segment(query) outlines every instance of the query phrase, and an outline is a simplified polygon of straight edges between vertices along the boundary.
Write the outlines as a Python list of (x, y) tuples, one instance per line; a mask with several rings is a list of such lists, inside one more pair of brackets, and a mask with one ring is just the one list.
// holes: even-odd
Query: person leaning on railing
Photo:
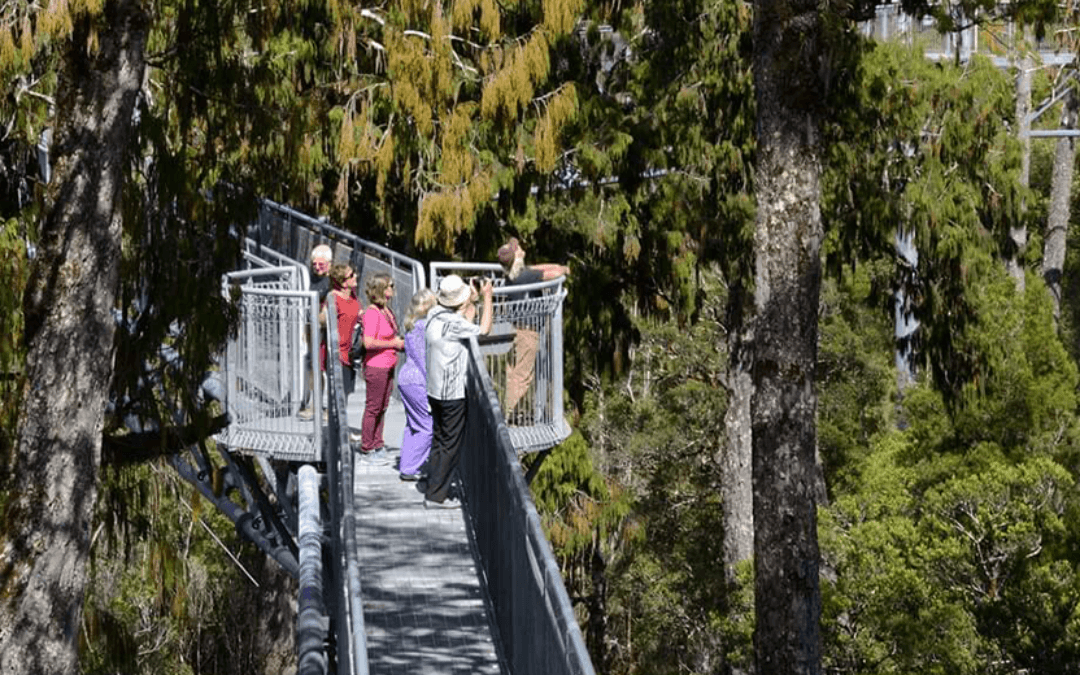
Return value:
[[(529, 389), (535, 377), (535, 365), (540, 336), (535, 329), (523, 323), (515, 324), (514, 351), (514, 362), (507, 370), (505, 417), (508, 422), (531, 424), (530, 416), (516, 414), (515, 409), (521, 399)], [(525, 265), (525, 251), (516, 237), (511, 239), (498, 250), (498, 259), (505, 273), (505, 286), (533, 284), (571, 274), (568, 266), (550, 263)], [(509, 294), (510, 301), (523, 299), (526, 293)]]
[[(433, 436), (424, 504), (426, 508), (456, 508), (460, 506), (459, 496), (451, 494), (451, 485), (455, 475), (461, 446), (464, 439), (467, 416), (466, 386), (469, 352), (465, 341), (472, 337), (489, 333), (492, 326), (492, 302), (493, 286), (490, 280), (485, 281), (479, 294), (458, 275), (451, 274), (441, 280), (437, 297), (438, 304), (429, 311), (425, 328), (427, 376), (427, 389), (433, 424)], [(479, 297), (484, 298), (479, 326), (473, 322), (476, 312), (475, 301)]]

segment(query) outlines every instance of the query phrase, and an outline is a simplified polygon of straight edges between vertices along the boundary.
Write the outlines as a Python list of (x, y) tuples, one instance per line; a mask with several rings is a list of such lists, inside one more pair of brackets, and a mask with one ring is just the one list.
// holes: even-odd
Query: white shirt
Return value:
[(456, 311), (437, 305), (428, 311), (425, 329), (425, 336), (427, 376), (427, 395), (437, 400), (457, 400), (465, 398), (465, 388), (468, 371), (468, 350), (464, 340), (481, 334), (479, 326), (468, 321)]

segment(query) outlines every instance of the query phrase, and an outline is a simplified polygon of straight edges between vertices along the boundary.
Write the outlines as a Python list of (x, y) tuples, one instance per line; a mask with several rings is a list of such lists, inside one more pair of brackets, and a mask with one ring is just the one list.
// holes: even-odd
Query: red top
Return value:
[[(350, 295), (344, 298), (334, 293), (339, 343), (338, 347), (339, 359), (346, 366), (352, 365), (349, 359), (349, 353), (352, 337), (360, 307), (359, 300)], [(326, 363), (325, 359), (326, 353), (325, 344), (321, 346), (321, 361), (324, 371)]]

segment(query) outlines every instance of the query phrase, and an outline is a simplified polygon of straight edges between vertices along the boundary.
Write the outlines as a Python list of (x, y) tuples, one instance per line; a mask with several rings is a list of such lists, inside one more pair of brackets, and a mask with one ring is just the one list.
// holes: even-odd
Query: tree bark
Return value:
[[(1075, 160), (1075, 137), (1062, 137), (1057, 140), (1052, 171), (1050, 206), (1044, 244), (1043, 258), (1041, 272), (1052, 297), (1055, 322), (1060, 323), (1060, 315), (1063, 267), (1065, 261), (1067, 230), (1070, 218), (1071, 187)], [(1076, 125), (1077, 99), (1075, 93), (1070, 92), (1066, 99), (1062, 116), (1061, 129), (1073, 129)]]
[(750, 367), (750, 344), (746, 329), (733, 329), (729, 343), (728, 389), (729, 399), (724, 421), (725, 441), (721, 462), (721, 494), (723, 502), (723, 553), (726, 579), (729, 584), (736, 582), (736, 565), (752, 558), (754, 542), (752, 463), (751, 402), (753, 385)]
[(113, 312), (118, 285), (121, 239), (121, 195), (133, 129), (133, 115), (144, 72), (144, 50), (149, 21), (138, 0), (108, 0), (100, 17), (79, 17), (67, 50), (59, 89), (53, 175), (38, 251), (24, 299), (27, 347), (27, 384), (19, 419), (13, 488), (0, 549), (0, 674), (79, 673), (77, 646), (101, 450), (105, 408), (112, 374), (115, 327)]
[[(1031, 147), (1029, 115), (1032, 83), (1033, 61), (1029, 51), (1027, 38), (1030, 34), (1030, 28), (1024, 30), (1024, 37), (1019, 48), (1023, 54), (1018, 65), (1016, 85), (1016, 115), (1018, 127), (1017, 135), (1022, 147), (1021, 166), (1019, 182), (1026, 189), (1030, 184), (1030, 161)], [(1011, 248), (1007, 256), (1006, 263), (1007, 270), (1014, 281), (1019, 292), (1023, 293), (1025, 286), (1025, 273), (1024, 264), (1028, 235), (1025, 223), (1022, 221), (1009, 227), (1009, 237)], [(1021, 211), (1025, 209), (1026, 205), (1021, 205)]]
[(820, 211), (821, 143), (820, 136), (829, 66), (818, 0), (758, 0), (755, 4), (754, 32), (755, 54), (754, 67), (758, 117), (757, 220), (755, 234), (755, 305), (752, 415), (755, 547), (755, 662), (757, 675), (796, 675), (821, 673), (819, 554), (816, 527), (816, 403), (815, 380), (823, 229)]

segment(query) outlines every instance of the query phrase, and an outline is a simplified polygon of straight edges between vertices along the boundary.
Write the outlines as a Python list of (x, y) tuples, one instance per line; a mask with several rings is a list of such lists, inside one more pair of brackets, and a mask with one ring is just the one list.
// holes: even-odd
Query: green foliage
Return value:
[(489, 0), (461, 0), (447, 5), (401, 2), (374, 9), (329, 0), (325, 7), (333, 19), (329, 29), (332, 92), (326, 101), (333, 124), (324, 131), (330, 165), (324, 178), (334, 185), (327, 201), (348, 221), (369, 230), (373, 224), (405, 246), (452, 254), (460, 237), (471, 233), (480, 217), (487, 215), (502, 191), (525, 190), (553, 170), (562, 148), (562, 130), (577, 113), (576, 84), (554, 76), (553, 63), (566, 44), (581, 7), (580, 0), (567, 0), (499, 5)]
[(0, 285), (0, 412), (0, 466), (6, 475), (12, 456), (22, 379), (21, 375), (24, 352), (22, 342), (19, 338), (22, 331), (22, 293), (27, 275), (27, 263), (25, 253), (25, 243), (18, 233), (18, 220), (11, 219), (0, 223), (0, 279), (5, 280)]
[[(165, 464), (152, 463), (105, 471), (98, 509), (98, 528), (93, 541), (90, 590), (84, 605), (81, 633), (81, 661), (83, 672), (90, 674), (133, 672), (183, 675), (202, 672), (266, 672), (251, 644), (256, 641), (269, 608), (260, 606), (262, 594), (246, 573), (253, 573), (263, 585), (273, 580), (266, 572), (265, 556), (252, 545), (242, 542), (231, 523), (214, 509), (207, 509), (202, 499)], [(247, 569), (243, 572), (229, 560), (230, 551)]]
[[(724, 0), (666, 0), (623, 8), (594, 7), (577, 35), (577, 51), (566, 54), (559, 75), (578, 81), (578, 115), (563, 129), (567, 151), (557, 175), (568, 176), (534, 195), (517, 194), (508, 204), (515, 212), (538, 214), (537, 251), (559, 258), (569, 252), (574, 263), (574, 283), (592, 292), (569, 294), (567, 313), (584, 324), (581, 331), (568, 331), (568, 354), (579, 354), (590, 361), (569, 363), (570, 381), (623, 374), (631, 345), (636, 341), (635, 316), (673, 318), (683, 327), (694, 320), (711, 291), (702, 277), (716, 265), (724, 277), (725, 290), (746, 287), (752, 275), (751, 245), (754, 205), (750, 195), (754, 145), (754, 103), (748, 38), (751, 18), (748, 5)], [(611, 24), (613, 32), (601, 32), (599, 23)]]
[(891, 250), (898, 229), (911, 234), (919, 256), (918, 266), (898, 265), (897, 276), (909, 304), (905, 309), (921, 323), (913, 344), (917, 362), (926, 367), (951, 406), (964, 388), (988, 377), (991, 365), (967, 335), (980, 320), (977, 288), (1001, 269), (994, 257), (1005, 241), (1009, 226), (1026, 221), (1021, 205), (1029, 194), (1018, 184), (1019, 146), (1006, 124), (1015, 110), (1012, 81), (984, 58), (975, 58), (962, 68), (932, 63), (903, 45), (883, 44), (868, 50), (857, 76), (850, 78), (851, 94), (858, 103), (842, 110), (829, 130), (829, 168), (823, 182), (823, 211), (836, 243), (830, 247), (830, 266), (836, 269), (854, 259), (872, 259)]
[(963, 348), (987, 364), (984, 377), (961, 388), (950, 407), (942, 393), (926, 383), (904, 390), (902, 405), (903, 432), (880, 432), (865, 443), (855, 443), (865, 456), (851, 465), (832, 505), (821, 511), (820, 541), (830, 576), (823, 590), (827, 666), (843, 673), (958, 672), (1069, 672), (1076, 659), (1077, 624), (1072, 603), (1079, 589), (1078, 560), (1070, 547), (1077, 534), (1075, 476), (1065, 469), (1076, 458), (1076, 368), (1055, 333), (1045, 286), (1030, 276), (1023, 296), (999, 268), (993, 268), (968, 282), (968, 300), (976, 318), (961, 337)]
[(1075, 663), (1076, 656), (1058, 657), (1059, 650), (1075, 650), (1077, 635), (1072, 611), (1046, 596), (1047, 589), (1056, 588), (1068, 599), (1078, 591), (1075, 561), (1061, 559), (1053, 550), (1065, 542), (1064, 503), (1073, 500), (1071, 474), (1049, 458), (1037, 457), (1015, 464), (993, 457), (974, 469), (925, 489), (917, 469), (906, 466), (913, 435), (896, 433), (877, 438), (858, 489), (822, 511), (820, 528), (823, 556), (835, 575), (824, 587), (826, 655), (829, 669), (853, 673), (935, 672), (947, 673), (1010, 672), (1026, 667), (1039, 672), (1069, 672), (1046, 667), (1053, 664)]
[[(720, 318), (727, 298), (718, 292), (708, 298), (696, 323), (680, 329), (675, 323), (644, 319), (636, 325), (642, 339), (634, 348), (625, 381), (618, 387), (598, 386), (589, 393), (585, 414), (578, 427), (596, 468), (605, 476), (608, 492), (625, 500), (627, 535), (611, 538), (601, 560), (591, 560), (591, 578), (601, 575), (606, 585), (606, 623), (600, 636), (591, 616), (584, 623), (590, 646), (602, 644), (602, 651), (593, 650), (594, 659), (604, 672), (712, 672), (728, 658), (744, 664), (749, 654), (752, 584), (748, 579), (729, 589), (721, 565), (723, 514), (717, 481), (726, 393), (721, 386), (726, 356)], [(538, 493), (537, 502), (551, 509), (550, 486)], [(589, 531), (603, 531), (603, 520), (591, 515)], [(553, 534), (552, 541), (562, 545), (566, 537)], [(564, 547), (556, 546), (557, 554), (566, 555)], [(571, 486), (583, 484), (579, 479), (570, 481)]]
[(830, 492), (846, 491), (874, 437), (885, 431), (894, 420), (892, 405), (896, 392), (896, 373), (893, 358), (893, 327), (891, 318), (871, 302), (874, 286), (886, 283), (890, 269), (885, 262), (859, 266), (838, 280), (828, 278), (823, 282), (819, 331), (818, 370), (818, 442), (826, 477), (826, 485)]
[(971, 305), (977, 309), (979, 320), (965, 335), (966, 349), (977, 354), (987, 365), (985, 378), (964, 387), (960, 393), (960, 404), (948, 416), (940, 394), (926, 390), (909, 392), (904, 403), (905, 412), (924, 457), (943, 452), (964, 453), (975, 447), (1016, 458), (1033, 453), (1061, 458), (1074, 457), (1077, 450), (1076, 388), (1079, 383), (1077, 369), (1054, 331), (1049, 297), (1042, 283), (1030, 276), (1024, 296), (1018, 296), (1010, 279), (1000, 272), (979, 289)]

